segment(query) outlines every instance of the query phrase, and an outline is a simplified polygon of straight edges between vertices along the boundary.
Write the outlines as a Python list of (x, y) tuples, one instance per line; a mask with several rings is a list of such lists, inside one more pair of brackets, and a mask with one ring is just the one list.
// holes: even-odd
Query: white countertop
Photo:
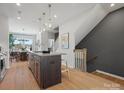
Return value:
[(65, 55), (65, 53), (56, 53), (58, 52), (52, 53), (41, 53), (29, 52), (30, 53), (37, 54), (35, 55), (42, 56), (52, 56), (61, 55)]

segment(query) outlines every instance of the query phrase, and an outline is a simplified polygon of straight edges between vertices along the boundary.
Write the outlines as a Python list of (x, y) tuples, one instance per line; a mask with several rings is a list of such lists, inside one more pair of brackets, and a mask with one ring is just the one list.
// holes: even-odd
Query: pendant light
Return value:
[(18, 13), (17, 16), (17, 20), (20, 20), (21, 18), (21, 14), (22, 12), (20, 10), (16, 12)]
[(43, 22), (42, 27), (43, 27), (42, 31), (46, 31), (45, 21), (45, 17), (46, 13), (44, 11), (43, 13)]
[(51, 9), (52, 5), (50, 4), (48, 4), (49, 12), (48, 25), (49, 28), (52, 28), (52, 23), (51, 25), (52, 21), (51, 14)]

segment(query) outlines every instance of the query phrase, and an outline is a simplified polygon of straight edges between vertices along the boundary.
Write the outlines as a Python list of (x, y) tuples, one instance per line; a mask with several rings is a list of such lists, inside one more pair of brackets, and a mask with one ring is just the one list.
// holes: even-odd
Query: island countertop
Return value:
[(67, 55), (64, 53), (60, 53), (56, 52), (50, 53), (46, 53), (34, 52), (30, 51), (28, 52), (39, 56), (50, 56), (63, 55)]

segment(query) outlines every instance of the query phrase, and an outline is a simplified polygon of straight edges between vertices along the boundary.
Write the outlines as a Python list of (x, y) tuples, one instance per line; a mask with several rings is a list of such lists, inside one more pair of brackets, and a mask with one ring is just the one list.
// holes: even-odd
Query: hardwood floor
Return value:
[(24, 89), (28, 89), (26, 90), (31, 89), (40, 89), (37, 84), (32, 74), (28, 68), (28, 66), (27, 62), (19, 62), (17, 63), (13, 63), (10, 69), (8, 70), (6, 75), (2, 82), (0, 84), (0, 89), (18, 89), (16, 90), (21, 89), (19, 90)]
[(111, 76), (100, 73), (95, 71), (96, 72), (91, 73), (93, 74), (101, 77), (115, 82), (121, 84), (123, 87), (124, 85), (124, 80), (119, 79)]
[[(80, 72), (73, 69), (71, 69), (70, 74), (71, 74), (70, 76), (70, 80), (68, 80), (68, 78), (66, 74), (67, 73), (62, 74), (62, 83), (56, 85), (48, 88), (48, 89), (53, 90), (63, 90), (63, 89), (67, 90), (71, 89), (69, 90), (76, 89), (124, 89), (124, 86), (121, 85), (117, 83), (111, 81), (104, 78), (98, 77), (100, 76), (93, 75), (89, 73)], [(13, 63), (11, 67), (8, 71), (5, 77), (1, 83), (0, 84), (0, 88), (1, 90), (5, 89), (7, 90), (11, 89), (18, 90), (33, 90), (33, 89), (35, 90), (40, 89), (31, 72), (28, 68), (28, 66), (27, 62), (19, 62), (17, 63)]]

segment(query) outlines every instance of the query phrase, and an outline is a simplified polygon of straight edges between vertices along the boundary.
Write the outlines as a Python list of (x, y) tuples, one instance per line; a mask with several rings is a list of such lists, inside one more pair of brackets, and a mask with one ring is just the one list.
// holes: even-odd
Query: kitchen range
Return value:
[(0, 47), (0, 82), (4, 77), (6, 72), (6, 68), (5, 64), (6, 60), (6, 52), (3, 51), (2, 47)]

